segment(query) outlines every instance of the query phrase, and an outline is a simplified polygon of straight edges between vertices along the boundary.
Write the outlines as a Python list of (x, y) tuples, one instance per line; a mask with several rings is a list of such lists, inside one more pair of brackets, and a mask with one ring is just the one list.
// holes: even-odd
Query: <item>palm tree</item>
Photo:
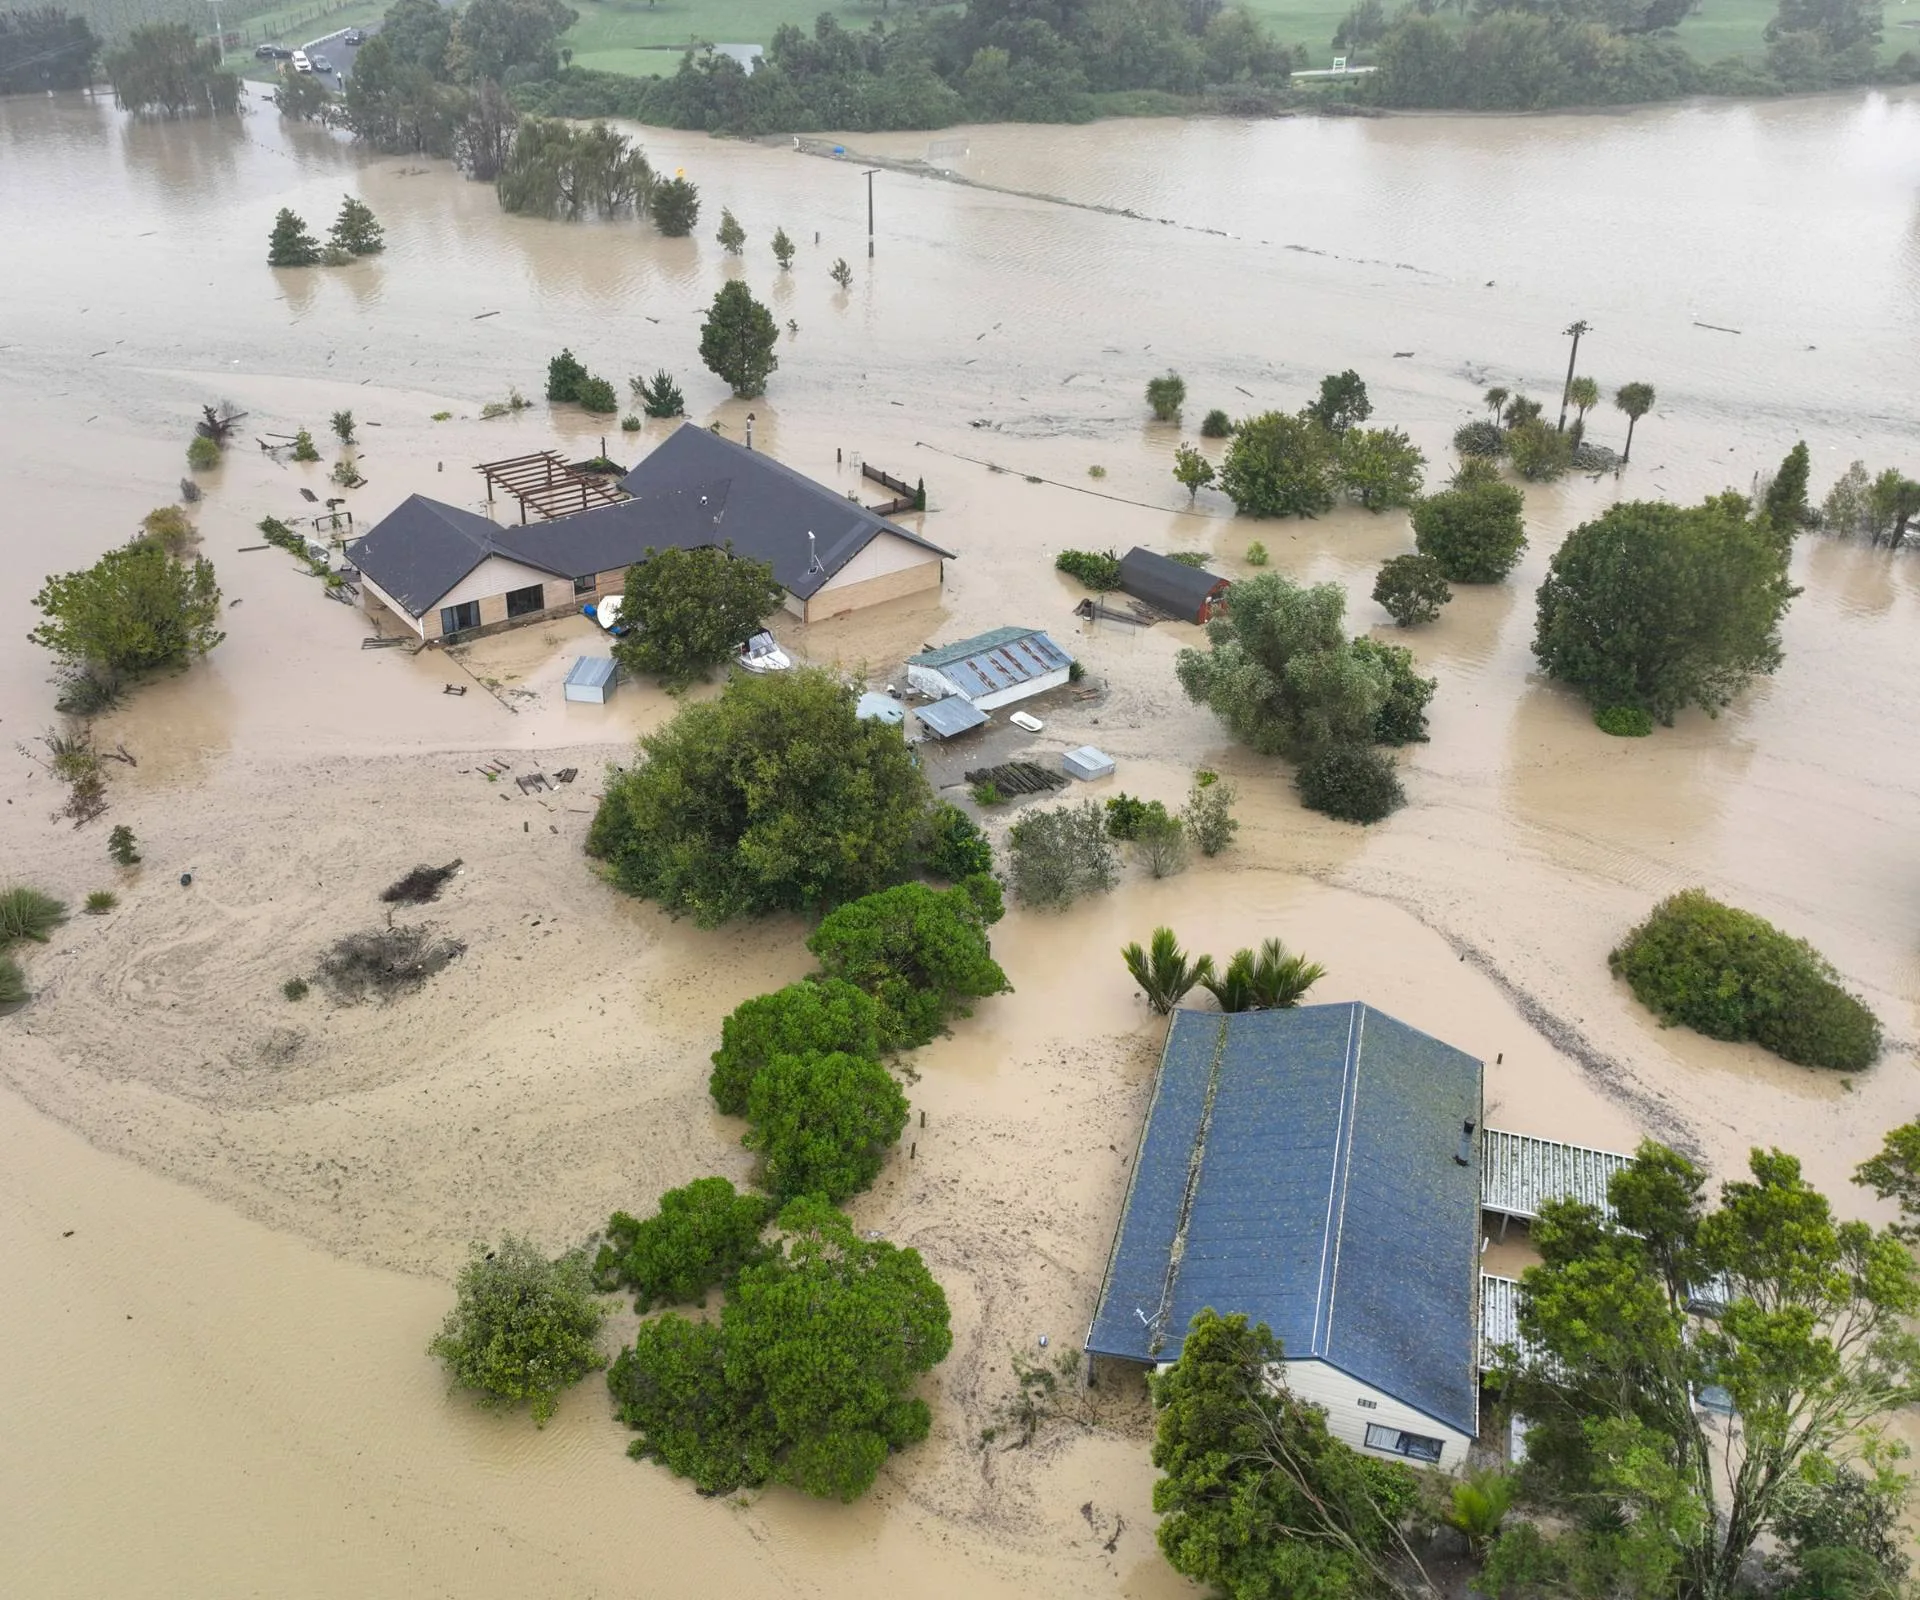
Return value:
[(1506, 404), (1502, 419), (1510, 430), (1526, 422), (1539, 418), (1543, 409), (1542, 404), (1523, 395), (1516, 394), (1510, 397)]
[(1629, 427), (1625, 448), (1622, 454), (1622, 463), (1629, 461), (1634, 427), (1639, 418), (1651, 410), (1656, 401), (1656, 394), (1652, 385), (1642, 382), (1624, 384), (1616, 393), (1615, 406), (1629, 416)]
[(1255, 984), (1255, 957), (1251, 949), (1242, 949), (1235, 954), (1228, 964), (1224, 974), (1217, 978), (1210, 976), (1202, 979), (1201, 984), (1215, 999), (1223, 1013), (1238, 1013), (1255, 1009), (1257, 1004)]
[(1206, 954), (1190, 960), (1178, 945), (1176, 937), (1170, 928), (1160, 926), (1152, 933), (1149, 950), (1143, 951), (1137, 941), (1123, 948), (1122, 954), (1131, 975), (1144, 993), (1152, 1010), (1165, 1015), (1194, 987), (1214, 976), (1212, 958)]
[(1494, 386), (1487, 389), (1482, 400), (1488, 408), (1495, 421), (1499, 420), (1503, 408), (1510, 397), (1510, 391), (1503, 387)]
[(1469, 1474), (1466, 1480), (1452, 1485), (1450, 1506), (1441, 1514), (1442, 1522), (1462, 1534), (1476, 1557), (1483, 1557), (1515, 1498), (1517, 1482), (1511, 1475), (1494, 1468), (1484, 1468)]
[(1286, 1009), (1296, 1007), (1315, 983), (1325, 975), (1325, 968), (1301, 955), (1289, 953), (1278, 938), (1268, 938), (1263, 944), (1252, 976), (1256, 1003), (1261, 1009)]
[(1600, 400), (1600, 390), (1595, 380), (1585, 376), (1575, 378), (1569, 386), (1569, 397), (1576, 410), (1576, 428), (1583, 428), (1585, 414)]

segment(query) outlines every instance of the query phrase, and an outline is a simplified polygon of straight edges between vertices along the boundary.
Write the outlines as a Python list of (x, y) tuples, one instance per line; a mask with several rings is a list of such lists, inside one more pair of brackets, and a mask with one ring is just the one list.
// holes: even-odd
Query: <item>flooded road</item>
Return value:
[[(1113, 952), (1162, 921), (1217, 957), (1276, 933), (1330, 968), (1316, 999), (1364, 998), (1485, 1057), (1499, 1126), (1623, 1147), (1649, 1132), (1728, 1170), (1754, 1141), (1794, 1148), (1845, 1208), (1847, 1171), (1917, 1105), (1914, 815), (1920, 745), (1906, 690), (1920, 670), (1920, 562), (1803, 540), (1783, 669), (1722, 716), (1615, 742), (1531, 671), (1532, 594), (1562, 533), (1615, 498), (1743, 489), (1805, 436), (1818, 493), (1851, 458), (1920, 469), (1920, 98), (1873, 95), (1585, 117), (1103, 124), (858, 139), (855, 151), (930, 162), (970, 182), (882, 173), (871, 263), (860, 169), (781, 148), (646, 132), (652, 159), (703, 188), (697, 237), (513, 219), (442, 164), (373, 157), (266, 111), (224, 126), (137, 124), (84, 100), (0, 100), (0, 733), (0, 879), (30, 876), (72, 899), (112, 882), (123, 910), (74, 922), (27, 963), (40, 999), (0, 1027), (0, 1236), (7, 1242), (4, 1494), (34, 1531), (0, 1549), (6, 1592), (629, 1594), (642, 1570), (665, 1592), (1167, 1595), (1182, 1590), (1155, 1553), (1139, 1410), (1003, 1455), (977, 1445), (1005, 1392), (1007, 1351), (1076, 1340), (1097, 1289), (1159, 1039)], [(251, 442), (355, 410), (367, 485), (345, 497), (362, 527), (414, 491), (481, 505), (475, 462), (547, 447), (631, 458), (651, 443), (566, 409), (479, 420), (512, 386), (536, 399), (563, 344), (616, 384), (666, 366), (708, 419), (851, 491), (857, 455), (928, 484), (927, 533), (959, 551), (941, 595), (784, 633), (801, 656), (886, 677), (919, 645), (1011, 621), (1050, 627), (1105, 693), (1047, 709), (1040, 750), (1100, 743), (1130, 792), (1177, 802), (1201, 762), (1239, 785), (1243, 834), (1226, 857), (1049, 918), (1013, 912), (994, 939), (1016, 989), (917, 1057), (910, 1097), (930, 1126), (855, 1209), (860, 1223), (923, 1249), (955, 1304), (956, 1353), (934, 1378), (935, 1433), (858, 1508), (713, 1504), (626, 1460), (591, 1381), (544, 1434), (449, 1403), (423, 1351), (468, 1238), (524, 1229), (555, 1249), (672, 1184), (748, 1160), (703, 1093), (720, 1016), (807, 968), (797, 925), (700, 934), (601, 891), (577, 855), (599, 766), (675, 703), (636, 687), (605, 708), (564, 705), (556, 682), (592, 634), (575, 618), (482, 642), (462, 659), (358, 649), (366, 623), (257, 538), (259, 517), (306, 515), (327, 468), (277, 465)], [(1145, 378), (1176, 365), (1198, 414), (1302, 404), (1322, 372), (1352, 366), (1436, 462), (1488, 383), (1554, 395), (1573, 318), (1592, 322), (1581, 370), (1659, 389), (1623, 477), (1528, 491), (1529, 551), (1509, 585), (1459, 592), (1440, 623), (1403, 637), (1438, 682), (1430, 743), (1402, 754), (1409, 807), (1367, 833), (1300, 810), (1285, 779), (1183, 701), (1170, 669), (1192, 628), (1083, 628), (1050, 561), (1060, 547), (1201, 549), (1234, 576), (1257, 538), (1289, 575), (1347, 586), (1355, 628), (1386, 627), (1367, 595), (1380, 560), (1411, 547), (1404, 515), (1252, 525), (1167, 475), (1180, 430), (1145, 420)], [(112, 818), (135, 827), (148, 864), (123, 877), (105, 864), (102, 830), (50, 825), (51, 785), (13, 746), (54, 720), (30, 599), (46, 573), (87, 564), (172, 494), (197, 406), (225, 397), (249, 413), (197, 516), (229, 604), (221, 648), (100, 721), (141, 763), (113, 773)], [(1605, 952), (1659, 895), (1697, 882), (1813, 940), (1880, 1012), (1896, 1048), (1848, 1082), (1656, 1026), (1606, 977)], [(434, 918), (470, 949), (430, 990), (385, 1011), (290, 1007), (278, 989), (411, 864), (462, 856), (469, 866)], [(767, 398), (734, 403), (697, 361), (700, 312), (733, 274), (791, 324)], [(344, 269), (269, 270), (264, 239), (282, 205), (322, 231), (347, 192), (386, 223), (388, 252)], [(578, 787), (550, 801), (482, 781), (479, 756), (583, 769)], [(105, 1534), (86, 1509), (104, 1491), (131, 1496), (133, 1514)], [(710, 240), (724, 204), (750, 233), (738, 263)], [(767, 252), (776, 225), (802, 246), (790, 275)], [(103, 1370), (142, 1398), (100, 1410)]]

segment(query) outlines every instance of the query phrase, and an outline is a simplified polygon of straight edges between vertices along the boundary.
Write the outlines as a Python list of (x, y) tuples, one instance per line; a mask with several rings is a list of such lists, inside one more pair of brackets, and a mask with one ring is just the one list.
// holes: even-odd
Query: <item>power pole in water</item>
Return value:
[(214, 14), (215, 36), (220, 63), (224, 65), (224, 31), (221, 26), (219, 10), (219, 0), (210, 0)]
[(1578, 348), (1581, 337), (1591, 330), (1589, 323), (1579, 319), (1564, 330), (1564, 334), (1571, 337), (1573, 342), (1559, 413), (1558, 431), (1565, 431), (1567, 406), (1571, 383), (1574, 377)]
[(871, 260), (874, 256), (874, 218), (873, 179), (878, 169), (866, 169), (864, 175), (867, 179), (869, 223), (869, 244), (868, 255)]

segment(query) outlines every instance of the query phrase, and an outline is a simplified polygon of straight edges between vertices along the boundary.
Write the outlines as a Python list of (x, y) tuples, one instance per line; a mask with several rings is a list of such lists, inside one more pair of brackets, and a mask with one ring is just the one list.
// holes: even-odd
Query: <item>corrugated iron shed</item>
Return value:
[(1214, 601), (1228, 591), (1230, 581), (1202, 568), (1195, 568), (1137, 545), (1121, 559), (1120, 590), (1175, 617), (1191, 622), (1206, 621)]
[(989, 718), (968, 700), (960, 696), (950, 696), (917, 709), (916, 716), (923, 727), (938, 738), (947, 739), (985, 724)]
[(1204, 1306), (1269, 1324), (1291, 1358), (1316, 1358), (1462, 1432), (1474, 1433), (1478, 1416), (1479, 1192), (1481, 1062), (1360, 1003), (1228, 1015), (1176, 1010), (1087, 1349), (1094, 1353), (1159, 1363), (1177, 1360), (1191, 1318)]
[(570, 701), (603, 704), (613, 691), (616, 674), (615, 662), (605, 657), (582, 657), (577, 659), (567, 673), (563, 687), (563, 699)]

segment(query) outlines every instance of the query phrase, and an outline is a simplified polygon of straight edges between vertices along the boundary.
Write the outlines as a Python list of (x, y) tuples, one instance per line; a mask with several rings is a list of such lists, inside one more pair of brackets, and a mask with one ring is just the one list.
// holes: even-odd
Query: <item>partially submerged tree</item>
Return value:
[(777, 227), (771, 242), (771, 249), (781, 270), (790, 270), (795, 254), (795, 244), (782, 227)]
[(837, 1203), (869, 1187), (906, 1124), (909, 1106), (899, 1084), (883, 1066), (870, 1058), (843, 1053), (774, 1056), (752, 1080), (747, 1101), (748, 1131), (741, 1142), (761, 1155), (764, 1187), (780, 1199), (812, 1194)]
[(853, 271), (845, 258), (836, 258), (829, 272), (830, 278), (842, 292), (849, 290), (853, 279)]
[(350, 195), (344, 197), (340, 211), (331, 229), (329, 243), (334, 248), (354, 256), (362, 256), (377, 253), (384, 249), (384, 230), (369, 207), (362, 201)]
[(642, 1220), (623, 1212), (613, 1213), (593, 1266), (594, 1285), (602, 1291), (625, 1289), (635, 1294), (635, 1309), (643, 1314), (655, 1306), (694, 1303), (715, 1287), (730, 1287), (743, 1267), (761, 1255), (760, 1235), (774, 1208), (771, 1201), (759, 1194), (737, 1192), (729, 1180), (714, 1175), (662, 1193), (656, 1213)]
[(569, 348), (564, 348), (559, 354), (550, 360), (546, 392), (549, 401), (563, 403), (577, 402), (581, 385), (588, 379), (589, 375), (583, 364), (578, 361)]
[(474, 1391), (483, 1405), (504, 1409), (528, 1401), (536, 1425), (542, 1425), (556, 1410), (560, 1392), (605, 1363), (595, 1343), (605, 1315), (583, 1255), (574, 1253), (549, 1261), (531, 1241), (508, 1235), (495, 1250), (476, 1243), (456, 1284), (456, 1303), (428, 1350), (443, 1362), (454, 1385)]
[(200, 37), (184, 22), (156, 22), (131, 29), (122, 44), (104, 53), (101, 65), (120, 108), (137, 113), (156, 111), (170, 118), (199, 114), (233, 114), (240, 106), (242, 80), (224, 69), (216, 43)]
[(1237, 951), (1221, 974), (1201, 980), (1225, 1013), (1296, 1008), (1311, 988), (1325, 973), (1325, 968), (1302, 955), (1290, 953), (1278, 938), (1265, 939), (1258, 953), (1248, 948)]
[(745, 283), (734, 279), (721, 287), (704, 319), (699, 351), (708, 369), (729, 384), (736, 396), (747, 399), (764, 393), (767, 380), (779, 364), (776, 352), (778, 328), (768, 309), (755, 300)]
[(1688, 705), (1717, 714), (1756, 676), (1773, 673), (1782, 659), (1779, 624), (1796, 591), (1788, 579), (1784, 549), (1770, 527), (1753, 519), (1742, 496), (1724, 493), (1693, 508), (1654, 502), (1620, 502), (1570, 534), (1555, 554), (1539, 594), (1534, 654), (1548, 674), (1583, 691), (1595, 707), (1629, 706), (1645, 710), (1667, 725)]
[[(1541, 1579), (1576, 1568), (1631, 1574), (1636, 1591), (1724, 1600), (1742, 1591), (1742, 1571), (1757, 1541), (1780, 1526), (1795, 1484), (1828, 1464), (1843, 1465), (1871, 1448), (1890, 1411), (1920, 1396), (1920, 1346), (1909, 1329), (1920, 1299), (1914, 1259), (1890, 1232), (1834, 1219), (1828, 1200), (1806, 1183), (1793, 1156), (1753, 1150), (1747, 1177), (1722, 1183), (1717, 1205), (1704, 1200), (1705, 1174), (1684, 1157), (1649, 1141), (1608, 1186), (1615, 1219), (1582, 1202), (1548, 1201), (1532, 1233), (1543, 1263), (1524, 1274), (1519, 1307), (1520, 1349), (1505, 1352), (1504, 1392), (1531, 1424), (1523, 1490), (1528, 1501), (1565, 1519), (1566, 1533), (1512, 1530), (1495, 1547), (1496, 1568), (1513, 1540)], [(1731, 1404), (1736, 1423), (1724, 1428), (1699, 1399), (1717, 1387)]]
[(910, 1393), (920, 1376), (946, 1357), (951, 1345), (947, 1300), (915, 1251), (859, 1237), (846, 1217), (818, 1199), (791, 1202), (777, 1220), (783, 1237), (768, 1257), (743, 1270), (717, 1322), (693, 1322), (672, 1313), (644, 1324), (608, 1374), (617, 1416), (638, 1433), (629, 1454), (658, 1461), (711, 1495), (780, 1480), (816, 1496), (850, 1501), (869, 1489), (889, 1453), (927, 1437), (931, 1411)]
[(1422, 487), (1425, 458), (1403, 431), (1388, 429), (1369, 429), (1353, 426), (1339, 432), (1332, 473), (1343, 493), (1371, 512), (1412, 505)]
[(1062, 806), (1026, 812), (1008, 831), (1008, 882), (1017, 900), (1043, 909), (1062, 910), (1083, 894), (1109, 892), (1118, 880), (1118, 853), (1109, 838), (1105, 813), (1098, 802), (1089, 800), (1077, 806)]
[(1373, 411), (1365, 382), (1351, 368), (1341, 373), (1326, 376), (1321, 381), (1318, 396), (1304, 408), (1304, 415), (1336, 437), (1366, 421)]
[(509, 157), (495, 183), (501, 209), (520, 214), (566, 220), (619, 215), (648, 208), (657, 179), (645, 155), (626, 137), (599, 121), (585, 128), (557, 119), (529, 117), (520, 122)]
[(1212, 958), (1208, 954), (1190, 958), (1180, 947), (1172, 929), (1163, 926), (1155, 929), (1145, 950), (1137, 941), (1124, 946), (1121, 952), (1125, 965), (1153, 1011), (1162, 1015), (1168, 1014), (1195, 986), (1209, 983), (1214, 973)]
[(1188, 443), (1183, 443), (1176, 449), (1172, 474), (1188, 490), (1190, 507), (1195, 501), (1199, 490), (1213, 483), (1216, 473), (1213, 464), (1197, 449)]
[(655, 373), (651, 381), (639, 378), (630, 379), (630, 388), (648, 417), (666, 419), (683, 415), (685, 408), (683, 393), (675, 380), (666, 370), (662, 369)]
[(1415, 502), (1412, 519), (1418, 554), (1434, 559), (1444, 579), (1464, 583), (1493, 583), (1505, 579), (1526, 547), (1522, 491), (1499, 481), (1490, 469), (1483, 475), (1461, 475), (1449, 488)]
[(1335, 504), (1331, 482), (1333, 455), (1331, 436), (1314, 422), (1279, 412), (1269, 412), (1238, 424), (1219, 473), (1219, 486), (1242, 514), (1257, 516), (1314, 516)]
[(740, 256), (743, 252), (746, 236), (745, 232), (730, 209), (724, 208), (716, 235), (717, 242), (721, 243), (726, 253), (732, 256)]
[(1400, 1531), (1417, 1504), (1419, 1481), (1409, 1466), (1367, 1457), (1330, 1435), (1324, 1410), (1295, 1396), (1284, 1382), (1281, 1345), (1264, 1324), (1249, 1328), (1245, 1315), (1220, 1316), (1208, 1308), (1194, 1318), (1173, 1368), (1150, 1381), (1159, 1421), (1151, 1459), (1162, 1475), (1153, 1487), (1160, 1549), (1175, 1570), (1236, 1600), (1407, 1594), (1401, 1574), (1421, 1569)]
[(668, 237), (685, 237), (691, 234), (698, 221), (700, 206), (698, 188), (687, 179), (677, 176), (656, 184), (648, 204), (649, 214), (659, 232)]
[(321, 258), (321, 248), (318, 242), (307, 230), (303, 219), (289, 209), (283, 207), (277, 215), (269, 240), (268, 265), (278, 267), (302, 267), (318, 264)]
[(918, 882), (903, 884), (848, 902), (828, 914), (806, 942), (827, 979), (841, 979), (872, 995), (878, 1005), (880, 1044), (886, 1050), (908, 1049), (931, 1042), (953, 1017), (970, 1015), (970, 1000), (1011, 991), (1005, 973), (992, 958), (987, 929), (1003, 915), (998, 880), (982, 874), (943, 891)]
[(589, 853), (607, 862), (613, 882), (709, 927), (737, 916), (823, 908), (869, 893), (911, 872), (933, 797), (898, 728), (856, 717), (854, 691), (825, 672), (803, 669), (779, 675), (735, 675), (717, 700), (686, 706), (668, 725), (640, 740), (641, 762), (610, 779), (587, 840)]
[(1157, 421), (1178, 421), (1187, 390), (1184, 381), (1177, 373), (1170, 371), (1147, 381), (1146, 400)]
[(1203, 768), (1195, 771), (1181, 818), (1194, 844), (1206, 858), (1219, 854), (1229, 846), (1240, 825), (1231, 812), (1237, 796), (1236, 788), (1211, 770)]
[(865, 991), (839, 978), (807, 979), (744, 1002), (723, 1022), (721, 1047), (713, 1053), (709, 1091), (719, 1111), (744, 1116), (753, 1080), (774, 1056), (845, 1053), (878, 1059), (882, 1052), (879, 1005)]
[(676, 688), (706, 677), (711, 668), (733, 659), (763, 618), (780, 607), (784, 593), (769, 564), (731, 555), (731, 548), (712, 548), (648, 550), (627, 572), (621, 618), (633, 626), (612, 644), (613, 657), (629, 674), (657, 674), (665, 685)]
[(215, 648), (225, 636), (218, 626), (223, 606), (211, 563), (203, 557), (183, 559), (144, 539), (109, 552), (89, 569), (49, 577), (32, 602), (45, 618), (28, 636), (75, 669), (87, 671), (109, 682), (184, 663)]
[(1424, 553), (1391, 558), (1380, 567), (1371, 597), (1385, 609), (1398, 626), (1407, 627), (1434, 621), (1453, 596), (1437, 559)]
[(1629, 418), (1629, 426), (1621, 460), (1623, 464), (1629, 461), (1634, 430), (1638, 420), (1652, 409), (1656, 401), (1656, 391), (1652, 385), (1640, 381), (1622, 385), (1615, 395), (1615, 406)]

